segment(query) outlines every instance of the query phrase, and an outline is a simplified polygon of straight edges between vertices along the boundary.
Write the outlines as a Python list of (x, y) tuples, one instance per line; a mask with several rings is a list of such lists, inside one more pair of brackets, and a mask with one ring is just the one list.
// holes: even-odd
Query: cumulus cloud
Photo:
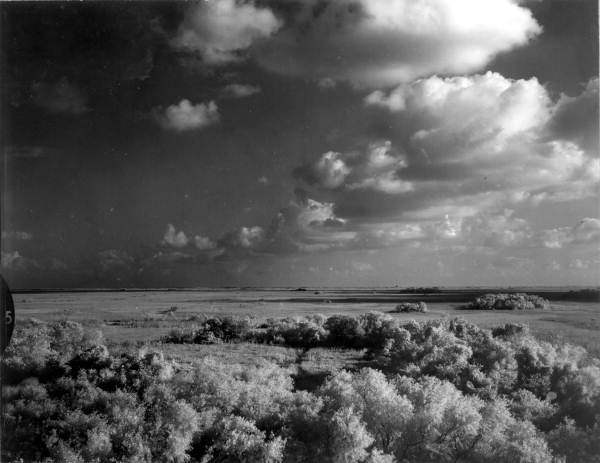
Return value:
[(199, 235), (195, 235), (194, 238), (194, 244), (196, 248), (202, 251), (212, 250), (216, 248), (216, 243), (211, 240), (210, 238)]
[(20, 252), (16, 250), (11, 252), (7, 251), (7, 252), (2, 251), (0, 255), (0, 266), (7, 270), (11, 270), (22, 271), (34, 268), (40, 269), (40, 264), (34, 259), (23, 256), (19, 253)]
[(570, 227), (561, 227), (545, 230), (540, 235), (540, 239), (545, 247), (553, 249), (558, 249), (571, 244), (579, 245), (584, 244), (591, 244), (593, 243), (600, 244), (600, 219), (596, 218), (584, 218), (575, 225)]
[(46, 156), (49, 150), (43, 146), (27, 145), (18, 146), (14, 145), (10, 145), (4, 150), (5, 154), (8, 158), (17, 159), (35, 159), (40, 158)]
[[(589, 94), (594, 92), (594, 82), (588, 84), (581, 96), (552, 98), (536, 79), (512, 80), (495, 73), (442, 78), (436, 76), (403, 84), (392, 90), (371, 92), (364, 101), (390, 127), (388, 140), (375, 142), (351, 151), (327, 151), (310, 163), (295, 169), (294, 175), (308, 191), (280, 213), (276, 229), (281, 230), (280, 249), (311, 250), (344, 249), (371, 249), (393, 247), (426, 249), (430, 252), (453, 249), (458, 255), (478, 251), (484, 261), (501, 250), (530, 254), (542, 252), (544, 247), (557, 248), (570, 244), (588, 244), (597, 240), (598, 219), (586, 219), (575, 227), (561, 227), (541, 233), (526, 220), (528, 210), (542, 202), (574, 200), (593, 196), (600, 182), (600, 163), (595, 152), (586, 148), (581, 133), (574, 127), (567, 134), (565, 122), (556, 122), (567, 104), (590, 105)], [(314, 210), (322, 216), (309, 224), (302, 217)]]
[(225, 234), (218, 242), (219, 247), (223, 249), (226, 253), (246, 252), (255, 250), (264, 244), (265, 233), (262, 227), (257, 226), (248, 227), (244, 226), (239, 229)]
[(278, 30), (281, 25), (280, 21), (269, 8), (256, 6), (253, 2), (230, 0), (210, 0), (201, 2), (196, 2), (188, 8), (183, 22), (171, 43), (175, 48), (195, 53), (199, 53), (205, 63), (215, 65), (238, 61), (245, 56), (245, 52), (254, 42), (269, 36)]
[(88, 111), (87, 105), (87, 97), (83, 91), (63, 77), (58, 81), (53, 83), (39, 82), (34, 83), (32, 87), (33, 97), (34, 103), (52, 113), (74, 114), (75, 115), (82, 114)]
[(512, 0), (419, 0), (359, 0), (350, 3), (342, 0), (306, 0), (286, 9), (286, 3), (278, 6), (287, 12), (288, 20), (286, 26), (256, 49), (255, 55), (259, 63), (267, 69), (286, 74), (305, 76), (321, 81), (325, 79), (343, 80), (366, 86), (392, 85), (435, 73), (469, 73), (482, 68), (497, 54), (524, 44), (543, 30), (527, 8)]
[(253, 248), (263, 240), (264, 232), (262, 228), (258, 226), (253, 227), (242, 227), (239, 231), (236, 236), (236, 241), (241, 247), (246, 248)]
[(243, 256), (262, 253), (265, 249), (265, 232), (261, 226), (243, 226), (236, 230), (224, 233), (220, 238), (216, 239), (198, 234), (189, 237), (184, 231), (178, 231), (173, 224), (168, 224), (161, 243), (164, 247), (173, 248), (165, 250), (164, 248), (157, 251), (154, 258), (165, 261), (180, 262), (206, 262), (220, 257)]
[(183, 231), (177, 231), (173, 224), (168, 224), (167, 229), (164, 234), (163, 239), (163, 243), (169, 246), (176, 248), (181, 248), (185, 247), (189, 244), (190, 240)]
[(479, 242), (483, 246), (494, 248), (516, 246), (527, 243), (534, 234), (529, 224), (525, 219), (514, 217), (512, 210), (505, 210), (504, 214), (500, 214), (493, 216), (477, 216), (468, 220), (466, 225), (468, 234), (471, 238), (469, 241)]
[(548, 125), (549, 136), (555, 136), (570, 140), (576, 143), (588, 152), (598, 153), (599, 145), (598, 131), (599, 109), (599, 79), (596, 77), (589, 81), (580, 95), (573, 97), (562, 95), (553, 110), (552, 118)]
[[(392, 112), (403, 113), (417, 118), (414, 124), (418, 130), (413, 133), (414, 141), (421, 141), (434, 135), (448, 137), (468, 137), (467, 141), (476, 141), (499, 137), (503, 140), (544, 124), (550, 117), (551, 101), (544, 87), (534, 78), (527, 80), (514, 80), (508, 79), (497, 73), (489, 72), (481, 75), (441, 78), (436, 76), (401, 85), (387, 94), (381, 91), (376, 91), (368, 95), (365, 100), (366, 104), (383, 107)], [(445, 151), (439, 153), (448, 156)]]
[(356, 261), (352, 261), (351, 263), (352, 269), (356, 271), (357, 272), (369, 272), (374, 270), (374, 268), (371, 264), (364, 262)]
[(205, 103), (192, 104), (188, 99), (183, 99), (178, 104), (169, 106), (163, 111), (155, 108), (155, 115), (158, 122), (164, 129), (180, 132), (201, 129), (218, 122), (220, 117), (217, 104), (213, 101)]
[(106, 273), (118, 271), (129, 270), (134, 263), (134, 258), (125, 251), (114, 249), (109, 249), (98, 252), (98, 260), (101, 271)]
[(246, 84), (239, 84), (236, 83), (227, 85), (223, 88), (222, 92), (224, 96), (232, 98), (241, 98), (250, 96), (258, 93), (261, 91), (260, 87)]
[(334, 210), (334, 204), (330, 202), (322, 202), (309, 198), (304, 190), (298, 189), (296, 193), (296, 198), (292, 201), (276, 215), (267, 231), (265, 239), (265, 249), (269, 252), (282, 253), (297, 252), (312, 252), (342, 247), (346, 243), (355, 238), (355, 232), (347, 228), (347, 221), (343, 218), (337, 216)]
[(18, 251), (14, 251), (12, 252), (2, 252), (1, 255), (1, 266), (5, 268), (10, 268), (14, 263), (20, 259), (21, 259), (20, 253)]
[(1, 238), (4, 239), (13, 239), (22, 241), (26, 241), (30, 240), (34, 237), (31, 233), (24, 231), (2, 231), (1, 234)]
[[(366, 97), (365, 104), (386, 110), (394, 135), (394, 141), (407, 156), (407, 167), (399, 171), (397, 167), (388, 170), (411, 184), (415, 193), (402, 203), (404, 212), (437, 215), (473, 215), (486, 208), (525, 202), (560, 201), (593, 196), (599, 177), (598, 159), (577, 143), (574, 135), (567, 139), (554, 129), (554, 119), (558, 110), (565, 102), (553, 102), (546, 89), (534, 78), (526, 80), (512, 80), (495, 73), (481, 75), (441, 78), (436, 76), (401, 85), (390, 92), (375, 91)], [(379, 206), (389, 207), (388, 214), (398, 212), (389, 201)]]
[(405, 193), (413, 190), (413, 186), (411, 182), (403, 180), (399, 177), (401, 170), (407, 167), (407, 160), (403, 155), (393, 150), (390, 140), (382, 143), (374, 143), (369, 146), (365, 154), (354, 169), (355, 175), (353, 182), (348, 185), (348, 189), (370, 189), (389, 194), (396, 194)]
[(342, 185), (346, 177), (351, 171), (344, 161), (344, 155), (341, 153), (330, 151), (323, 154), (313, 165), (303, 166), (295, 170), (295, 175), (310, 184), (317, 184), (323, 188), (332, 189), (336, 188)]
[(347, 245), (351, 248), (381, 248), (401, 246), (416, 247), (426, 246), (430, 250), (438, 247), (443, 248), (449, 247), (466, 249), (485, 248), (495, 249), (525, 246), (530, 245), (533, 234), (529, 224), (525, 219), (514, 217), (512, 210), (506, 210), (499, 214), (482, 213), (469, 217), (458, 217), (447, 215), (439, 219), (428, 219), (413, 221), (386, 222), (382, 223), (374, 222), (360, 223), (357, 227), (356, 238)]
[(353, 248), (358, 249), (367, 249), (384, 248), (398, 246), (419, 246), (421, 241), (427, 237), (427, 232), (420, 223), (408, 223), (386, 222), (387, 223), (367, 224), (362, 224), (359, 228), (354, 239), (348, 245)]
[(399, 178), (397, 173), (407, 166), (406, 158), (394, 150), (390, 141), (372, 143), (363, 150), (344, 153), (330, 151), (323, 154), (311, 165), (305, 165), (295, 169), (294, 175), (308, 184), (317, 186), (324, 189), (338, 189), (342, 187), (349, 190), (373, 190), (390, 194), (404, 193), (413, 190), (412, 184)]

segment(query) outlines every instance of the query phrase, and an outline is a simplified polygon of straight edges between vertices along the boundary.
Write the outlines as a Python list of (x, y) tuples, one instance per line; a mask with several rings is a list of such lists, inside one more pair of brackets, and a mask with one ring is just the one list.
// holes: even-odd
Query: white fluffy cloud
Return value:
[(576, 127), (567, 125), (564, 115), (567, 104), (570, 113), (576, 114), (580, 105), (587, 114), (593, 114), (598, 102), (592, 103), (591, 94), (597, 95), (597, 85), (590, 83), (579, 97), (560, 97), (555, 101), (536, 79), (512, 80), (495, 73), (447, 78), (433, 77), (404, 84), (389, 92), (377, 91), (368, 95), (364, 102), (390, 126), (390, 140), (376, 142), (356, 151), (323, 153), (311, 164), (295, 169), (295, 176), (305, 184), (325, 215), (336, 213), (337, 227), (321, 228), (316, 231), (298, 228), (296, 241), (310, 242), (312, 248), (327, 249), (335, 248), (426, 247), (430, 250), (450, 247), (460, 252), (479, 248), (483, 255), (490, 255), (500, 248), (539, 253), (544, 246), (557, 248), (567, 243), (589, 243), (598, 237), (598, 219), (586, 219), (574, 229), (565, 227), (539, 233), (527, 222), (528, 210), (545, 201), (577, 200), (594, 196), (600, 182), (600, 165), (596, 147), (588, 149), (585, 142), (594, 133), (585, 123)]
[(163, 243), (169, 246), (177, 248), (182, 248), (188, 245), (190, 241), (189, 239), (183, 231), (177, 231), (175, 227), (171, 224), (168, 224), (167, 229), (164, 234), (163, 239)]
[(2, 267), (7, 268), (9, 268), (20, 259), (22, 258), (19, 252), (18, 251), (15, 251), (11, 252), (2, 252), (1, 255), (1, 260), (0, 262)]
[(261, 91), (260, 87), (247, 84), (239, 84), (236, 83), (227, 85), (223, 88), (222, 92), (224, 96), (232, 98), (242, 98), (250, 96), (258, 93)]
[(326, 153), (325, 153), (319, 158), (314, 167), (314, 171), (316, 175), (316, 179), (321, 186), (331, 189), (339, 187), (344, 181), (350, 170), (344, 161), (341, 153), (331, 151)]
[(514, 211), (507, 209), (499, 214), (481, 214), (461, 220), (459, 234), (466, 244), (473, 246), (477, 246), (486, 247), (494, 249), (524, 245), (528, 245), (533, 235), (533, 232), (529, 224), (525, 219), (514, 216)]
[(195, 235), (194, 238), (194, 243), (195, 247), (199, 250), (204, 251), (212, 250), (216, 248), (216, 243), (210, 239), (210, 238), (199, 235)]
[(1, 238), (4, 239), (13, 239), (17, 240), (26, 241), (30, 240), (34, 237), (31, 233), (24, 231), (2, 231), (1, 234)]
[(413, 189), (412, 183), (401, 180), (396, 173), (407, 166), (406, 157), (394, 150), (390, 141), (372, 143), (363, 150), (344, 153), (330, 151), (321, 155), (314, 164), (301, 167), (295, 170), (295, 176), (311, 185), (315, 185), (324, 189), (371, 190), (392, 194), (404, 193)]
[(187, 236), (184, 231), (177, 231), (174, 225), (168, 223), (167, 229), (164, 233), (162, 243), (173, 248), (181, 249), (193, 244), (196, 249), (200, 251), (211, 251), (217, 249), (217, 244), (208, 237), (200, 235), (196, 235), (192, 238)]
[(352, 182), (348, 184), (348, 189), (369, 189), (390, 194), (396, 194), (405, 193), (413, 190), (413, 186), (411, 182), (402, 180), (399, 176), (399, 172), (407, 166), (406, 158), (401, 154), (393, 150), (390, 140), (378, 143), (372, 143), (359, 159), (358, 163), (354, 170), (355, 174)]
[(315, 252), (343, 246), (356, 237), (356, 233), (348, 229), (346, 220), (337, 216), (334, 210), (334, 204), (330, 202), (320, 202), (307, 197), (304, 191), (298, 191), (296, 199), (292, 201), (276, 215), (267, 233), (265, 241), (265, 247), (267, 251), (285, 253), (298, 251), (305, 252)]
[(368, 95), (365, 100), (366, 105), (386, 109), (397, 133), (396, 141), (407, 154), (407, 168), (400, 170), (396, 167), (388, 171), (411, 183), (420, 200), (411, 205), (422, 215), (437, 213), (441, 215), (461, 211), (466, 215), (472, 215), (482, 208), (526, 201), (537, 202), (544, 200), (559, 201), (593, 196), (599, 173), (598, 160), (593, 152), (589, 152), (576, 143), (577, 138), (573, 133), (567, 140), (555, 128), (555, 116), (565, 101), (553, 102), (545, 88), (534, 78), (527, 80), (510, 80), (496, 73), (489, 72), (483, 75), (446, 78), (433, 77), (402, 85), (388, 93), (377, 91)]
[[(483, 75), (463, 76), (448, 78), (432, 77), (401, 85), (388, 94), (377, 90), (365, 98), (366, 104), (385, 108), (392, 112), (409, 115), (414, 121), (415, 131), (412, 136), (415, 143), (422, 147), (426, 142), (447, 141), (451, 138), (458, 138), (467, 143), (480, 143), (492, 139), (495, 147), (500, 148), (499, 143), (508, 141), (512, 136), (525, 134), (529, 130), (541, 127), (549, 120), (552, 103), (544, 87), (534, 78), (527, 80), (514, 80), (508, 79), (497, 73), (489, 72)], [(445, 149), (436, 149), (432, 154), (438, 154), (447, 160), (449, 156), (460, 156), (464, 146), (451, 146), (455, 150), (450, 152)], [(475, 154), (494, 156), (493, 152), (479, 152)]]
[(250, 251), (256, 249), (264, 244), (265, 233), (262, 227), (257, 226), (248, 227), (244, 226), (237, 230), (226, 234), (219, 240), (219, 245), (224, 251), (229, 252)]
[(600, 244), (600, 219), (596, 218), (584, 218), (574, 226), (570, 227), (560, 227), (543, 231), (540, 235), (541, 241), (546, 248), (558, 249), (570, 244), (588, 244), (593, 243)]
[(180, 132), (204, 128), (217, 122), (220, 118), (217, 104), (213, 101), (206, 103), (192, 104), (188, 99), (183, 99), (178, 104), (169, 106), (163, 111), (156, 111), (157, 122), (165, 129), (172, 130)]
[(365, 248), (375, 248), (400, 246), (421, 247), (425, 245), (431, 250), (439, 246), (446, 247), (451, 246), (457, 248), (484, 248), (497, 249), (531, 244), (533, 233), (527, 221), (521, 218), (514, 217), (514, 211), (506, 210), (499, 214), (491, 214), (483, 213), (468, 217), (451, 217), (447, 215), (439, 219), (378, 223), (361, 223), (357, 229), (356, 239), (349, 243), (348, 247)]
[(195, 2), (187, 10), (185, 18), (172, 42), (173, 46), (179, 49), (200, 53), (205, 63), (216, 65), (240, 60), (244, 56), (244, 52), (257, 40), (267, 37), (279, 29), (281, 24), (270, 9), (256, 6), (253, 2), (230, 0), (206, 0), (201, 2)]
[(11, 270), (22, 271), (34, 269), (40, 269), (41, 267), (38, 261), (34, 259), (26, 257), (21, 255), (19, 251), (16, 250), (11, 252), (9, 251), (6, 252), (2, 251), (0, 255), (0, 267), (1, 267), (7, 270)]
[(258, 62), (268, 69), (286, 74), (308, 76), (317, 80), (336, 79), (368, 86), (392, 85), (435, 73), (468, 73), (480, 69), (497, 54), (524, 44), (541, 32), (541, 28), (527, 8), (512, 0), (358, 0), (352, 3), (342, 0), (306, 0), (294, 6), (294, 13), (284, 28), (256, 51)]

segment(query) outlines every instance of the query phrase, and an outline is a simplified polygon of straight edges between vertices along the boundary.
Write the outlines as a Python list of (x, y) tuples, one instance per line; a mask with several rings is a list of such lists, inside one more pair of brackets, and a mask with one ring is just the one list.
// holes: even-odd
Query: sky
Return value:
[(207, 0), (199, 2), (0, 3), (1, 29), (2, 274), (13, 288), (192, 287), (238, 286), (421, 286), (598, 285), (600, 281), (600, 240), (598, 118), (598, 3), (594, 0)]

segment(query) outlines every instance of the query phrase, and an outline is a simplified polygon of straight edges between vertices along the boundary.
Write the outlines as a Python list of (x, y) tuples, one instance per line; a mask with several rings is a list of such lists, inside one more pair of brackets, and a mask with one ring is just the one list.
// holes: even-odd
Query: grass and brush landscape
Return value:
[[(483, 294), (463, 303), (458, 291), (415, 294), (372, 290), (317, 290), (306, 291), (268, 290), (157, 292), (45, 293), (17, 294), (15, 299), (22, 302), (21, 319), (2, 363), (5, 372), (2, 461), (13, 462), (361, 462), (594, 462), (600, 454), (600, 365), (598, 301), (561, 301), (558, 294), (519, 295)], [(474, 306), (494, 300), (535, 301), (525, 307), (488, 310)], [(88, 311), (75, 307), (88, 297), (105, 310)], [(405, 312), (396, 308), (424, 306), (428, 311)], [(471, 291), (464, 290), (462, 299), (471, 298)], [(144, 299), (158, 305), (144, 306)]]
[(1, 414), (0, 463), (600, 463), (600, 190), (598, 0), (310, 0), (0, 1), (0, 318)]

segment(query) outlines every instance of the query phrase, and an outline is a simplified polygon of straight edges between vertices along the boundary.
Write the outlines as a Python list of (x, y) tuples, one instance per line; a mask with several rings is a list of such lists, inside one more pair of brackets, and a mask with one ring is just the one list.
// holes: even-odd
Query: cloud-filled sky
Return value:
[(600, 252), (597, 1), (593, 0), (208, 0), (200, 2), (1, 3), (3, 204), (1, 271), (12, 287), (386, 286), (597, 285), (600, 281)]

